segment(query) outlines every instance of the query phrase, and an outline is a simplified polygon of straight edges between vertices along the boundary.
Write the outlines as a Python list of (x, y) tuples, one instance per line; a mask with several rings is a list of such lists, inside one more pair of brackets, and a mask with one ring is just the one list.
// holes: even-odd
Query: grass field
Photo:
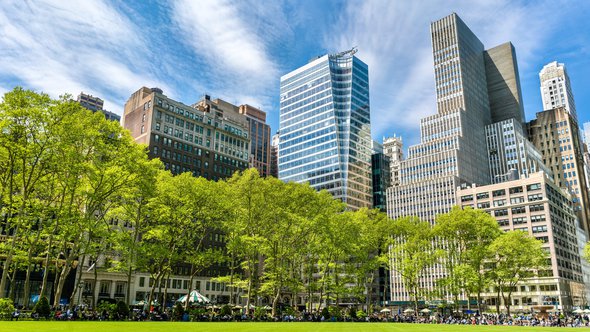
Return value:
[(208, 332), (227, 331), (264, 332), (279, 331), (296, 332), (305, 331), (338, 332), (360, 331), (377, 332), (433, 331), (440, 332), (469, 331), (481, 332), (494, 331), (507, 331), (511, 332), (528, 331), (563, 331), (564, 328), (530, 327), (502, 326), (474, 326), (440, 325), (407, 324), (395, 323), (333, 323), (329, 322), (317, 323), (252, 323), (220, 322), (209, 323), (195, 322), (180, 323), (176, 322), (57, 322), (51, 321), (47, 322), (39, 321), (0, 321), (0, 332), (7, 332), (116, 332), (162, 332), (166, 331), (185, 332)]

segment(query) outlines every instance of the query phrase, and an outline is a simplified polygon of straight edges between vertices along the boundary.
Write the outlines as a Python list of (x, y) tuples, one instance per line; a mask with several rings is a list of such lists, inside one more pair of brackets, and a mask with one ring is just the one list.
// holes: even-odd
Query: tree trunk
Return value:
[(156, 287), (158, 287), (159, 284), (163, 274), (160, 270), (156, 276), (155, 280), (153, 282), (150, 292), (150, 293), (147, 305), (146, 303), (148, 309), (150, 309), (154, 299), (154, 295)]
[(58, 305), (60, 304), (60, 300), (63, 289), (67, 276), (71, 270), (71, 262), (67, 259), (66, 262), (61, 270), (61, 271), (58, 282), (55, 289), (54, 301), (54, 305)]
[(29, 302), (31, 290), (30, 289), (30, 277), (32, 270), (33, 249), (37, 243), (40, 235), (40, 227), (39, 225), (39, 230), (37, 231), (37, 235), (35, 240), (33, 244), (29, 244), (29, 246), (27, 258), (27, 269), (25, 278), (24, 295), (24, 307), (26, 310), (29, 309)]
[(185, 299), (184, 308), (186, 310), (188, 310), (189, 304), (189, 296), (192, 291), (192, 286), (194, 281), (195, 273), (193, 273), (195, 272), (191, 273), (189, 284), (189, 287), (186, 300)]
[(131, 305), (130, 300), (130, 295), (131, 287), (130, 287), (132, 276), (132, 272), (133, 272), (131, 264), (130, 264), (127, 272), (126, 299), (126, 303), (128, 306)]
[(482, 314), (481, 301), (481, 292), (478, 291), (477, 298), (477, 302), (478, 312), (480, 316)]
[(497, 315), (500, 315), (500, 301), (501, 299), (499, 287), (497, 291), (496, 301), (496, 305)]
[(96, 307), (98, 299), (96, 293), (97, 295), (97, 288), (100, 293), (100, 288), (98, 285), (98, 270), (97, 272), (98, 266), (97, 268), (98, 261), (97, 263), (98, 258), (96, 257), (92, 257), (94, 266), (93, 269), (93, 275), (94, 279), (93, 281), (94, 287), (95, 287), (93, 292), (92, 299), (93, 307)]
[(13, 269), (12, 275), (10, 279), (10, 288), (8, 296), (14, 303), (15, 298), (16, 282), (17, 267), (18, 268), (17, 264), (15, 262)]
[(82, 276), (83, 264), (85, 260), (86, 255), (83, 255), (79, 261), (77, 265), (77, 278), (74, 280), (78, 282), (74, 286), (74, 287), (69, 303), (69, 308), (72, 308), (74, 303), (75, 297), (80, 290), (81, 293), (81, 287), (78, 286), (83, 285), (82, 280)]
[(16, 240), (18, 233), (19, 226), (16, 226), (13, 235), (12, 239), (5, 261), (4, 261), (2, 274), (0, 280), (0, 298), (6, 297), (6, 287), (7, 281), (9, 274), (9, 268), (12, 263), (13, 253), (16, 244)]
[(272, 306), (272, 310), (271, 314), (273, 318), (274, 317), (276, 316), (276, 309), (281, 292), (280, 291), (281, 287), (279, 286), (277, 289), (276, 294), (273, 300)]
[(511, 299), (511, 293), (510, 293), (506, 296), (505, 297), (503, 293), (502, 295), (504, 299), (504, 303), (507, 311), (507, 316), (510, 317), (510, 313)]

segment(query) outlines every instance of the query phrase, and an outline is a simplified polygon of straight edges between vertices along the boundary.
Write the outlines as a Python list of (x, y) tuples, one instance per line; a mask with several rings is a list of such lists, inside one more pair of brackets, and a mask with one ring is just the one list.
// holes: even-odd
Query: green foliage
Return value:
[(322, 317), (324, 317), (324, 319), (329, 319), (330, 317), (330, 309), (327, 308), (329, 307), (323, 307), (322, 310)]
[(223, 315), (232, 315), (232, 309), (230, 305), (226, 304), (220, 308), (220, 314)]
[(175, 321), (181, 321), (185, 311), (182, 303), (176, 303), (173, 310), (172, 319)]
[(123, 319), (129, 316), (130, 311), (128, 305), (123, 301), (118, 301), (116, 304), (116, 311), (120, 319)]
[(6, 298), (1, 298), (0, 301), (0, 317), (5, 318), (9, 318), (15, 310), (12, 299)]
[(342, 318), (342, 311), (340, 307), (335, 306), (332, 306), (328, 307), (329, 314), (331, 318), (334, 318), (338, 320)]
[(262, 320), (267, 317), (267, 311), (262, 307), (256, 307), (254, 310), (253, 316), (255, 320), (259, 321)]
[(510, 314), (510, 310), (511, 296), (514, 288), (520, 281), (533, 275), (533, 271), (540, 269), (546, 265), (545, 260), (546, 254), (542, 247), (542, 243), (527, 233), (520, 231), (512, 231), (503, 234), (495, 240), (490, 246), (490, 250), (494, 253), (493, 268), (488, 272), (496, 287), (504, 298), (507, 308), (507, 313)]
[(106, 301), (100, 301), (97, 307), (99, 314), (106, 313), (106, 317), (104, 318), (111, 320), (115, 320), (117, 317), (117, 311), (118, 309), (117, 304), (113, 304)]
[(33, 310), (33, 311), (39, 315), (39, 317), (45, 318), (48, 319), (51, 313), (51, 309), (48, 298), (44, 296), (43, 296), (41, 297), (40, 297)]
[(359, 320), (364, 321), (368, 315), (367, 314), (366, 312), (362, 310), (358, 310), (356, 313), (356, 315), (358, 319)]

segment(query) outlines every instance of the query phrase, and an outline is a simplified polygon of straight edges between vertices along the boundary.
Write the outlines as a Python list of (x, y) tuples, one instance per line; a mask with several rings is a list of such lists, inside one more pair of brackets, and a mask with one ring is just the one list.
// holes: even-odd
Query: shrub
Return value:
[(321, 314), (324, 318), (325, 319), (329, 319), (330, 317), (330, 313), (328, 307), (324, 307), (321, 312)]
[(130, 311), (128, 306), (127, 305), (124, 301), (118, 301), (116, 305), (116, 312), (118, 315), (120, 319), (124, 319), (129, 316)]
[(364, 321), (367, 316), (367, 312), (366, 314), (363, 310), (359, 310), (356, 312), (356, 316), (357, 316), (359, 321)]
[(12, 300), (8, 298), (0, 298), (0, 317), (5, 318), (10, 318), (15, 309)]
[(46, 298), (48, 297), (42, 296), (36, 304), (33, 310), (33, 312), (37, 313), (39, 317), (44, 317), (42, 318), (48, 319), (51, 313), (51, 308), (49, 304), (49, 300)]
[(184, 308), (182, 303), (178, 302), (174, 307), (172, 315), (172, 320), (177, 321), (181, 321), (184, 314)]
[(266, 318), (267, 314), (267, 312), (264, 308), (260, 307), (255, 307), (253, 315), (254, 315), (254, 319), (258, 321), (263, 319)]
[(339, 307), (335, 306), (330, 306), (328, 309), (330, 316), (331, 317), (337, 320), (341, 319), (342, 315), (341, 310)]
[(231, 316), (232, 314), (232, 310), (230, 306), (226, 304), (227, 305), (223, 305), (220, 310), (220, 315), (225, 316), (223, 315), (227, 315)]

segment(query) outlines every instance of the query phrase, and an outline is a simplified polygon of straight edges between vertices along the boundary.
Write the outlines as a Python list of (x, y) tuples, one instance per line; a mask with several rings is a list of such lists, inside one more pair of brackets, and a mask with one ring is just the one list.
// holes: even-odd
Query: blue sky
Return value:
[(206, 94), (238, 104), (248, 103), (267, 112), (274, 133), (278, 128), (279, 77), (307, 63), (314, 56), (358, 47), (357, 56), (369, 65), (373, 138), (378, 139), (395, 134), (403, 136), (406, 147), (419, 141), (419, 118), (436, 113), (429, 23), (455, 11), (467, 23), (487, 48), (512, 40), (516, 48), (527, 121), (541, 108), (538, 73), (544, 64), (556, 60), (566, 64), (572, 82), (580, 124), (590, 120), (590, 1), (518, 1), (514, 0), (420, 1), (399, 0), (347, 1), (298, 0), (286, 1), (218, 1), (184, 0), (167, 2), (151, 1), (15, 1), (2, 1), (0, 8), (0, 94), (18, 85), (57, 96), (66, 93), (76, 95), (82, 91), (105, 99), (105, 108), (119, 114), (130, 94), (143, 86), (162, 88), (169, 97), (190, 104)]

